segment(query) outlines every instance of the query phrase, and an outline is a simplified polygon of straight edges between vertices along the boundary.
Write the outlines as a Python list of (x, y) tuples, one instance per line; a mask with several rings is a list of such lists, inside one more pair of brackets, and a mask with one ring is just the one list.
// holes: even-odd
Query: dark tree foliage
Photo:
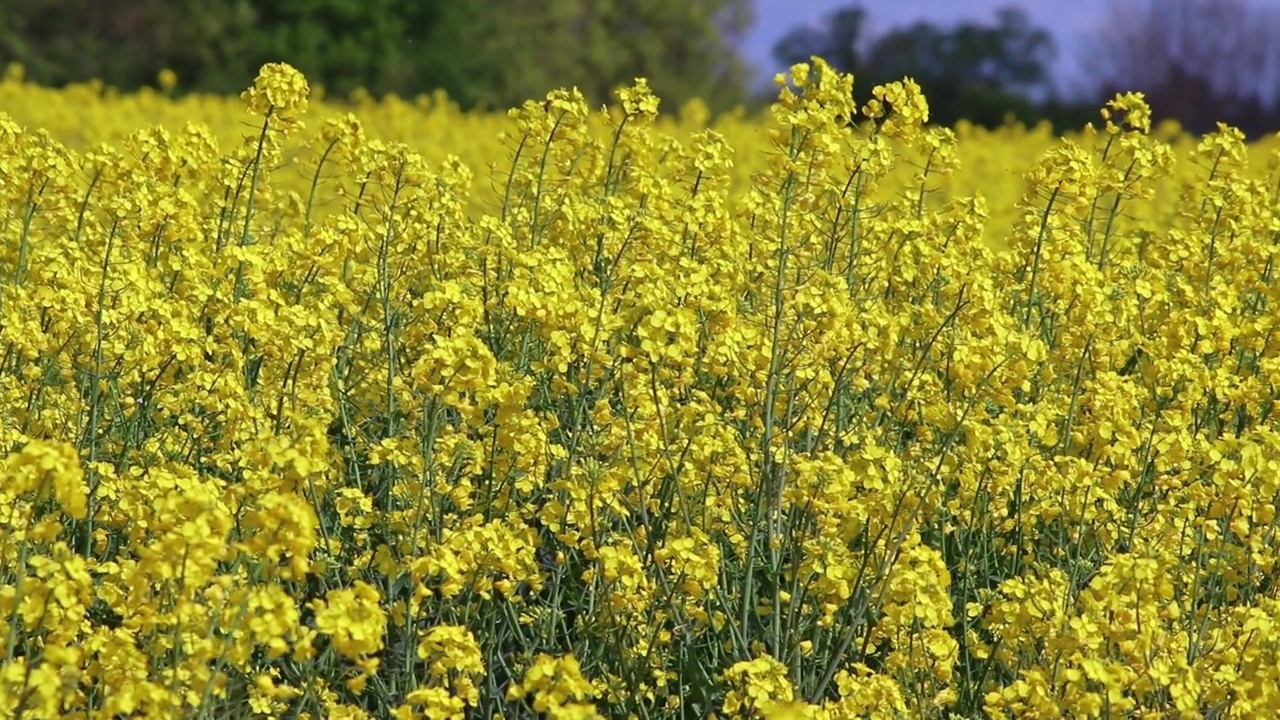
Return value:
[(96, 78), (125, 90), (154, 83), (158, 70), (169, 67), (179, 75), (181, 91), (236, 93), (249, 84), (263, 62), (289, 61), (332, 95), (343, 96), (356, 89), (410, 96), (441, 88), (464, 107), (506, 108), (543, 95), (555, 87), (578, 86), (592, 103), (606, 103), (613, 89), (643, 75), (670, 106), (698, 96), (719, 111), (744, 101), (749, 70), (734, 51), (734, 44), (751, 22), (750, 0), (490, 0), (483, 2), (439, 0), (0, 0), (0, 66), (20, 61), (33, 81), (54, 85)]
[(830, 14), (820, 28), (800, 27), (790, 32), (774, 48), (775, 59), (786, 64), (805, 61), (817, 54), (842, 71), (854, 73), (858, 101), (866, 101), (874, 85), (910, 77), (919, 83), (929, 101), (932, 122), (951, 126), (962, 118), (987, 127), (1000, 125), (1010, 119), (1029, 124), (1045, 118), (1057, 124), (1072, 124), (1080, 115), (1076, 108), (1056, 100), (1049, 70), (1057, 52), (1050, 32), (1032, 24), (1022, 9), (1012, 6), (997, 10), (994, 23), (967, 22), (946, 28), (922, 21), (871, 38), (867, 31), (867, 12), (859, 5), (853, 5)]
[(852, 6), (837, 10), (829, 15), (821, 28), (802, 26), (793, 29), (775, 44), (773, 51), (775, 59), (787, 65), (808, 61), (811, 56), (820, 56), (839, 71), (860, 73), (864, 70), (866, 35), (867, 13), (861, 6)]
[(1095, 101), (1125, 90), (1140, 90), (1146, 94), (1155, 119), (1176, 119), (1186, 129), (1195, 133), (1213, 132), (1219, 122), (1226, 122), (1254, 137), (1280, 130), (1280, 13), (1243, 0), (1119, 0), (1111, 5), (1105, 22), (1088, 40), (1082, 62), (1087, 75), (1094, 80), (1091, 94)]
[(157, 71), (165, 67), (187, 75), (197, 68), (206, 68), (201, 89), (218, 87), (227, 70), (245, 67), (243, 59), (255, 49), (251, 32), (255, 19), (253, 8), (248, 3), (220, 0), (207, 3), (181, 0), (0, 0), (0, 66), (15, 62), (25, 65), (27, 78), (53, 86), (98, 79), (124, 89), (154, 83)]

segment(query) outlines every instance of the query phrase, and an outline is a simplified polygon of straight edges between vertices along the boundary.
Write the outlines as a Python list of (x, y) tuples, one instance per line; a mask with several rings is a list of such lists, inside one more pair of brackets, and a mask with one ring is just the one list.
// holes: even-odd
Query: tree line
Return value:
[[(96, 77), (124, 91), (155, 83), (157, 70), (168, 67), (181, 78), (181, 91), (237, 93), (265, 62), (287, 59), (335, 98), (361, 87), (374, 94), (411, 96), (441, 88), (463, 108), (503, 109), (562, 85), (577, 85), (594, 104), (608, 101), (612, 89), (644, 75), (670, 108), (697, 96), (716, 112), (740, 106), (759, 109), (771, 98), (752, 90), (756, 72), (736, 51), (752, 22), (752, 0), (489, 0), (473, 3), (450, 0), (0, 0), (0, 66), (19, 61), (33, 81), (55, 86)], [(1100, 104), (1120, 89), (1146, 92), (1157, 119), (1172, 118), (1196, 133), (1212, 130), (1218, 121), (1230, 122), (1254, 136), (1280, 128), (1280, 18), (1243, 0), (1116, 0), (1095, 32), (1083, 39), (1081, 63), (1088, 85), (1068, 94), (1052, 76), (1061, 51), (1055, 37), (1014, 4), (988, 18), (946, 26), (923, 21), (873, 34), (869, 12), (857, 1), (832, 13), (815, 25), (793, 27), (774, 48), (774, 59), (786, 66), (819, 54), (841, 70), (854, 73), (856, 92), (866, 96), (875, 84), (910, 76), (919, 82), (930, 101), (933, 122), (950, 125), (962, 119), (984, 126), (1048, 121), (1058, 129), (1076, 128), (1093, 119)]]
[(1146, 93), (1155, 120), (1173, 119), (1193, 133), (1207, 133), (1224, 121), (1255, 137), (1280, 130), (1280, 14), (1241, 0), (1115, 0), (1090, 34), (1081, 39), (1080, 63), (1084, 86), (1067, 93), (1050, 73), (1061, 51), (1049, 31), (1031, 23), (1026, 12), (1014, 4), (997, 11), (992, 22), (962, 22), (946, 29), (924, 21), (875, 35), (868, 32), (870, 16), (859, 3), (830, 13), (820, 25), (795, 28), (774, 46), (774, 58), (787, 65), (820, 54), (841, 70), (852, 73), (865, 96), (877, 84), (910, 75), (917, 80), (929, 101), (932, 121), (949, 126), (962, 119), (990, 127), (1011, 120), (1027, 124), (1048, 120), (1059, 131), (1077, 128), (1097, 118), (1097, 109), (1117, 92), (1134, 90)]
[(377, 96), (392, 93), (408, 97), (442, 88), (464, 108), (507, 108), (557, 87), (576, 84), (591, 100), (604, 102), (613, 88), (645, 75), (657, 92), (676, 103), (697, 96), (720, 110), (745, 102), (750, 69), (733, 50), (751, 21), (751, 0), (428, 0), (0, 0), (0, 66), (19, 61), (31, 80), (55, 86), (95, 78), (125, 90), (153, 84), (160, 68), (172, 69), (180, 79), (182, 91), (239, 93), (264, 62), (287, 60), (331, 96), (342, 97), (360, 87)]

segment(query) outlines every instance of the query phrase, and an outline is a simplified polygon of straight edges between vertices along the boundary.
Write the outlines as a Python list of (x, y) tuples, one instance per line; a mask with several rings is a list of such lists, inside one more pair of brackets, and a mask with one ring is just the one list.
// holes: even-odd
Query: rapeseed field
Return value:
[(766, 119), (709, 117), (697, 102), (668, 113), (640, 79), (603, 110), (562, 89), (504, 115), (461, 113), (443, 97), (327, 102), (289, 65), (269, 64), (240, 99), (116, 92), (96, 85), (42, 90), (12, 69), (0, 89), (0, 716), (19, 718), (851, 718), (1266, 717), (1280, 713), (1279, 324), (1280, 146), (1224, 127), (1203, 139), (1156, 127), (1141, 95), (1119, 94), (1082, 133), (928, 127), (928, 103), (911, 80), (876, 87), (871, 102), (854, 107), (852, 81), (818, 60), (791, 68)]

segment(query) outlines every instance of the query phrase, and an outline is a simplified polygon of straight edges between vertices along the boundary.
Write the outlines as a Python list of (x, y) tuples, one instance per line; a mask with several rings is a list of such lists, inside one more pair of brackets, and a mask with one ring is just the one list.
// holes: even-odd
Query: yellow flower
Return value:
[(178, 76), (172, 69), (164, 68), (158, 72), (156, 81), (159, 88), (167, 93), (171, 93), (177, 85), (178, 81)]
[(310, 90), (306, 78), (296, 69), (285, 63), (268, 63), (262, 67), (252, 86), (241, 94), (250, 112), (264, 118), (273, 126), (287, 134), (301, 127), (300, 116), (306, 112), (309, 102)]
[(511, 685), (507, 692), (507, 700), (514, 701), (531, 698), (530, 704), (534, 711), (556, 720), (590, 720), (601, 717), (588, 701), (594, 694), (592, 684), (582, 677), (578, 661), (572, 655), (557, 657), (539, 653), (525, 671), (521, 682)]
[(633, 86), (620, 89), (617, 94), (627, 116), (642, 121), (652, 121), (658, 114), (659, 99), (650, 91), (647, 78), (637, 78)]
[(736, 663), (724, 672), (724, 678), (730, 689), (724, 700), (724, 712), (733, 717), (751, 716), (762, 717), (774, 717), (778, 707), (792, 702), (795, 698), (795, 691), (790, 681), (788, 671), (784, 665), (769, 655), (762, 655), (754, 659)]
[(85, 519), (87, 512), (88, 489), (78, 453), (72, 445), (64, 443), (54, 443), (38, 440), (27, 443), (21, 451), (5, 458), (0, 469), (6, 477), (5, 491), (15, 496), (38, 494), (51, 490), (63, 512), (75, 519)]
[(376, 589), (363, 581), (356, 581), (351, 588), (342, 588), (329, 591), (323, 600), (312, 601), (310, 605), (314, 612), (316, 628), (329, 636), (335, 648), (346, 658), (356, 661), (381, 650), (386, 629), (386, 613), (379, 604), (380, 596)]

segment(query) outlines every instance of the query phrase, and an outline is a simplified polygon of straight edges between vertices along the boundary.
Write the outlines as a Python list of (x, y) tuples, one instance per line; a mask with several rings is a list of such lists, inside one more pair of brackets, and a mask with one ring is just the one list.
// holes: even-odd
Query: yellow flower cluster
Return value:
[(667, 118), (644, 80), (619, 90), (617, 106), (593, 110), (570, 88), (499, 115), (463, 115), (443, 97), (324, 102), (289, 65), (268, 65), (241, 98), (172, 97), (172, 73), (154, 90), (125, 96), (94, 84), (49, 91), (7, 74), (0, 91), (0, 346), (0, 717), (518, 718), (667, 717), (854, 718), (1263, 717), (1280, 714), (1280, 335), (1277, 321), (1280, 157), (1275, 139), (1250, 145), (1231, 127), (1199, 139), (1153, 122), (1140, 94), (1119, 94), (1083, 132), (1056, 139), (1045, 129), (928, 128), (929, 103), (910, 79), (875, 88), (857, 108), (851, 79), (816, 59), (778, 77), (779, 97), (766, 118), (708, 118), (696, 102)]

